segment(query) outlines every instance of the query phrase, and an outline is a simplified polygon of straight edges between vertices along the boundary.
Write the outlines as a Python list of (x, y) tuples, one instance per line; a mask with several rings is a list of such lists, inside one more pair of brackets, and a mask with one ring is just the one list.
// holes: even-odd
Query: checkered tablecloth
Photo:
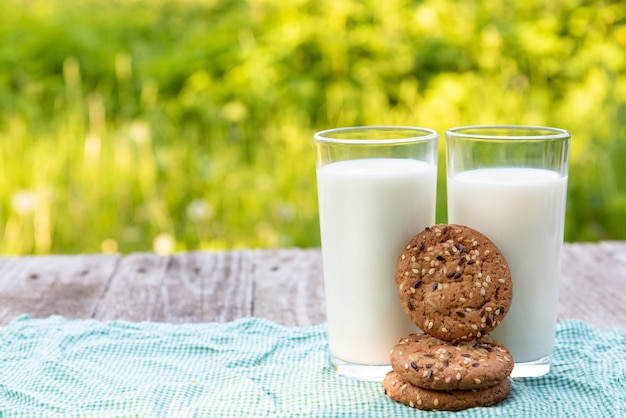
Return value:
[[(380, 383), (356, 381), (339, 376), (330, 368), (326, 324), (306, 327), (285, 327), (257, 318), (243, 319), (228, 323), (185, 324), (133, 323), (121, 321), (69, 320), (59, 317), (35, 320), (23, 315), (0, 330), (0, 417), (290, 417), (294, 416), (329, 417), (394, 417), (445, 416), (447, 413), (428, 413), (408, 408), (387, 399)], [(539, 416), (626, 417), (626, 340), (622, 329), (597, 329), (583, 322), (569, 320), (559, 323), (554, 367), (548, 375), (540, 378), (513, 380), (511, 394), (505, 401), (495, 407), (470, 409), (454, 415), (461, 417)]]

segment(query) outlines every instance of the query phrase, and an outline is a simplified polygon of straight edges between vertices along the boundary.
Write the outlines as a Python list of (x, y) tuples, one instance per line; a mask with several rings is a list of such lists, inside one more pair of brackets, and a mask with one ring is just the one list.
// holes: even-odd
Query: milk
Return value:
[(567, 181), (567, 177), (562, 177), (556, 172), (542, 169), (522, 168), (495, 168), (471, 170), (459, 173), (448, 179), (448, 222), (470, 226), (485, 234), (501, 249), (510, 267), (513, 281), (513, 301), (509, 312), (503, 321), (492, 333), (492, 337), (508, 347), (516, 363), (534, 361), (551, 355), (553, 351), (558, 299), (558, 285), (560, 273), (560, 257), (563, 239)]
[(397, 339), (417, 330), (401, 308), (394, 276), (397, 261), (405, 246), (417, 232), (435, 222), (436, 166), (410, 159), (362, 159), (330, 163), (317, 171), (321, 236), (330, 351), (333, 356), (347, 362), (371, 365), (389, 365), (389, 353)]

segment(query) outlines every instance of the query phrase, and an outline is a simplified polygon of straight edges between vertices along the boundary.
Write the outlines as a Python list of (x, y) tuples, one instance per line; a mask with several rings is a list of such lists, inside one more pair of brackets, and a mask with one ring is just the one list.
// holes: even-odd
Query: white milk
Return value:
[(389, 364), (390, 351), (397, 339), (417, 330), (402, 310), (394, 277), (397, 261), (405, 246), (417, 232), (435, 222), (436, 166), (410, 159), (363, 159), (331, 163), (317, 171), (320, 220), (330, 351), (336, 357), (344, 361), (358, 364), (381, 365)]
[(511, 308), (504, 320), (492, 333), (492, 337), (508, 347), (517, 363), (538, 360), (552, 354), (553, 350), (558, 298), (558, 285), (560, 274), (560, 257), (563, 239), (567, 181), (567, 177), (560, 177), (556, 171), (529, 168), (495, 168), (466, 171), (448, 179), (448, 222), (470, 226), (485, 234), (500, 248), (510, 267), (513, 281), (513, 300)]

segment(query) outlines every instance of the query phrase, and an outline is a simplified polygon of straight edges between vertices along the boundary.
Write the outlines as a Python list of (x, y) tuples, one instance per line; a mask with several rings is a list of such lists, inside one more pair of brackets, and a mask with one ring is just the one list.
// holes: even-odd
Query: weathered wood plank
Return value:
[(225, 322), (239, 318), (252, 316), (254, 268), (252, 253), (248, 251), (222, 251), (218, 252), (191, 252), (179, 254), (171, 258), (161, 289), (160, 299), (158, 305), (160, 311), (152, 320), (176, 323), (189, 322)]
[[(597, 244), (600, 248), (600, 251), (603, 251), (620, 261), (621, 265), (626, 267), (626, 241), (604, 241)], [(622, 276), (625, 280), (626, 276)]]
[(116, 274), (111, 277), (102, 297), (98, 302), (93, 317), (102, 320), (125, 319), (131, 321), (151, 321), (160, 316), (158, 309), (161, 287), (166, 274), (167, 267), (170, 257), (156, 255), (148, 253), (136, 253), (123, 257), (116, 270)]
[(225, 251), (221, 252), (190, 252), (178, 254), (174, 256), (160, 256), (153, 254), (134, 254), (124, 257), (115, 276), (111, 281), (102, 299), (99, 303), (94, 317), (101, 320), (124, 319), (134, 321), (150, 321), (180, 323), (185, 322), (223, 322), (246, 316), (251, 316), (252, 298), (253, 267), (250, 253), (245, 251)]
[(254, 282), (253, 315), (265, 318), (290, 326), (301, 326), (321, 323), (325, 321), (325, 303), (321, 256), (321, 251), (314, 249), (288, 249), (284, 250), (266, 250), (254, 252), (255, 267)]
[(121, 257), (117, 255), (99, 255), (28, 257), (8, 257), (0, 258), (0, 324), (6, 324), (19, 315), (27, 313), (35, 317), (46, 317), (53, 314), (74, 317), (90, 318), (93, 314), (97, 303), (102, 296), (109, 280), (114, 274)]
[[(24, 257), (0, 257), (0, 325), (6, 324), (20, 314), (27, 313), (34, 317), (44, 317), (55, 314), (70, 318), (123, 319), (132, 321), (195, 322), (222, 322), (249, 316), (263, 317), (289, 326), (322, 323), (325, 319), (325, 309), (321, 251), (317, 249), (282, 249), (211, 252), (189, 252), (169, 256), (141, 253), (126, 255), (91, 255)], [(626, 328), (626, 242), (605, 242), (597, 244), (565, 244), (560, 294), (559, 319), (572, 318), (582, 319), (596, 326)]]
[(562, 263), (562, 273), (559, 296), (559, 319), (572, 318), (581, 319), (599, 327), (618, 327), (626, 330), (626, 261), (615, 256), (623, 251), (618, 248), (623, 244), (605, 242), (601, 244), (581, 243), (565, 245)]

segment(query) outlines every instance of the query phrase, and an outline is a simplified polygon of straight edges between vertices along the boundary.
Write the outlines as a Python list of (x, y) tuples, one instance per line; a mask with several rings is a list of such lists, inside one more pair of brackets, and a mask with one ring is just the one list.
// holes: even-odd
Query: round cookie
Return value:
[(508, 311), (512, 300), (512, 282), (509, 267), (503, 255), (493, 242), (476, 230), (465, 226), (452, 224), (448, 225), (434, 225), (417, 234), (407, 245), (398, 259), (395, 279), (403, 308), (411, 320), (426, 333), (442, 340), (454, 343), (474, 340), (492, 331), (501, 321)]
[(424, 334), (412, 334), (399, 340), (392, 350), (390, 356), (392, 369), (404, 380), (418, 387), (435, 390), (460, 390), (477, 389), (495, 385), (509, 376), (514, 366), (514, 362), (511, 354), (504, 346), (493, 340), (488, 335), (471, 342), (453, 345)]
[(491, 406), (500, 402), (506, 398), (510, 392), (510, 384), (509, 379), (505, 379), (495, 385), (481, 389), (465, 390), (437, 391), (420, 388), (409, 383), (401, 379), (395, 371), (391, 371), (383, 378), (383, 385), (386, 395), (393, 400), (414, 408), (425, 410), (454, 411), (458, 411), (470, 408)]

